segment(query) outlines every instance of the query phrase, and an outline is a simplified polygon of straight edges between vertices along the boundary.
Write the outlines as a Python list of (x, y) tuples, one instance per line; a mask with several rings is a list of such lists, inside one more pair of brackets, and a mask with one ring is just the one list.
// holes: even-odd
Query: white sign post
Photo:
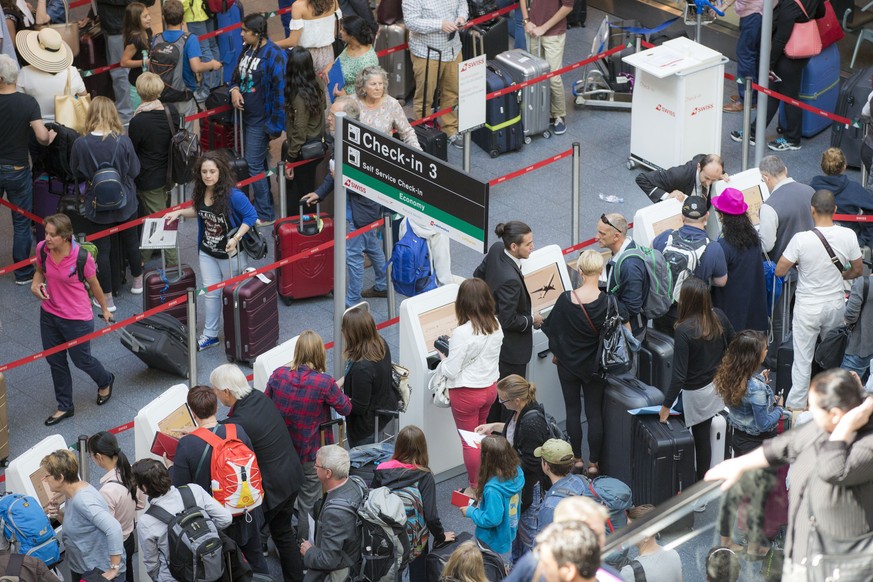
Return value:
[(458, 126), (458, 131), (464, 135), (463, 170), (469, 174), (471, 155), (471, 131), (484, 125), (486, 121), (486, 56), (484, 54), (459, 63)]

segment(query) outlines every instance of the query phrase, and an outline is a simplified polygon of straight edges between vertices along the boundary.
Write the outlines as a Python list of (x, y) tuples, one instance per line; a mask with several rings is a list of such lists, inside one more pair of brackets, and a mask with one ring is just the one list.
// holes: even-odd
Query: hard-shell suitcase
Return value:
[[(410, 54), (408, 50), (404, 49), (379, 57), (379, 64), (388, 74), (388, 91), (391, 96), (397, 99), (403, 104), (408, 97), (412, 94), (415, 88), (415, 81)], [(408, 31), (401, 22), (390, 25), (381, 25), (373, 49), (378, 53), (384, 50), (401, 45), (406, 44), (408, 40)]]
[(729, 433), (725, 413), (720, 413), (713, 417), (710, 426), (711, 460), (711, 467), (720, 463), (726, 458), (730, 458), (728, 438)]
[(187, 327), (167, 312), (162, 312), (134, 323), (127, 327), (120, 330), (121, 335), (120, 340), (122, 345), (132, 352), (150, 368), (158, 369), (185, 378), (188, 374), (188, 358), (189, 354), (187, 333)]
[(792, 371), (794, 358), (793, 343), (793, 339), (790, 334), (777, 349), (777, 359), (775, 389), (774, 391), (776, 395), (780, 395), (786, 400), (792, 386)]
[(634, 435), (633, 416), (628, 414), (628, 410), (644, 407), (661, 405), (663, 401), (663, 393), (631, 376), (619, 376), (607, 375), (607, 388), (604, 396), (603, 411), (604, 437), (601, 458), (601, 472), (627, 483), (632, 483), (632, 452)]
[[(327, 295), (333, 291), (333, 276), (334, 256), (333, 249), (330, 248), (278, 268), (278, 293), (287, 306), (294, 300)], [(274, 226), (275, 256), (277, 261), (333, 240), (333, 220), (325, 214), (320, 213), (320, 206), (316, 204), (316, 212), (312, 214), (305, 214), (301, 205), (299, 215), (277, 220)]]
[[(835, 114), (857, 121), (860, 116), (862, 108), (867, 104), (873, 77), (873, 66), (856, 72), (843, 83), (840, 89)], [(860, 151), (865, 135), (865, 126), (862, 122), (859, 127), (847, 126), (835, 122), (831, 126), (831, 147), (838, 147), (842, 149), (845, 155), (847, 166), (855, 168), (860, 168), (862, 164)]]
[[(471, 140), (484, 150), (489, 153), (492, 158), (504, 153), (519, 150), (524, 146), (524, 134), (518, 93), (511, 93), (486, 101), (486, 121), (484, 126), (473, 131)], [(490, 93), (504, 88), (512, 84), (510, 76), (498, 63), (489, 61), (486, 68), (486, 91)]]
[(646, 338), (640, 350), (639, 355), (638, 377), (645, 383), (654, 386), (663, 392), (667, 391), (672, 380), (674, 340), (668, 335), (649, 327), (646, 333)]
[(228, 149), (234, 147), (233, 136), (233, 126), (222, 124), (207, 117), (201, 119), (201, 126), (200, 143), (202, 151), (221, 149)]
[(503, 17), (498, 17), (492, 21), (460, 30), (459, 32), (462, 43), (463, 59), (467, 60), (485, 53), (487, 60), (494, 60), (499, 53), (507, 51), (509, 40), (509, 28), (508, 21)]
[[(550, 127), (550, 90), (549, 81), (545, 80), (524, 88), (520, 91), (521, 97), (522, 123), (524, 129), (525, 143), (529, 143), (531, 136), (540, 135), (547, 138), (551, 136)], [(521, 83), (549, 73), (551, 69), (547, 61), (521, 49), (513, 49), (497, 55), (496, 60), (509, 74), (515, 83)]]
[[(93, 27), (80, 35), (80, 51), (73, 61), (73, 65), (81, 71), (92, 70), (107, 65), (106, 40), (105, 34), (96, 27)], [(104, 96), (113, 101), (115, 100), (112, 78), (108, 72), (100, 75), (90, 75), (83, 78), (86, 89), (92, 98), (96, 96)]]
[[(827, 112), (835, 112), (840, 93), (840, 51), (836, 43), (824, 49), (818, 56), (810, 58), (801, 75), (801, 86), (799, 94), (799, 101)], [(802, 137), (809, 138), (814, 136), (830, 127), (832, 123), (829, 119), (803, 109), (802, 114)], [(783, 102), (780, 106), (779, 126), (784, 128), (786, 124), (785, 113), (785, 106)], [(778, 85), (774, 88), (778, 90)]]
[(495, 552), (484, 542), (474, 537), (470, 532), (459, 532), (453, 542), (431, 549), (426, 558), (426, 582), (441, 582), (443, 570), (449, 557), (462, 543), (472, 540), (476, 543), (482, 553), (485, 570), (485, 578), (491, 582), (498, 582), (507, 577), (506, 569), (500, 555)]
[(644, 415), (635, 418), (632, 449), (633, 475), (631, 487), (636, 505), (645, 504), (657, 505), (678, 494), (696, 482), (694, 441), (691, 433), (676, 417), (670, 417), (665, 425), (661, 423), (657, 415)]
[[(445, 161), (448, 159), (448, 139), (446, 133), (439, 129), (437, 120), (429, 122), (421, 123), (413, 126), (420, 145), (423, 151)], [(424, 94), (428, 94), (428, 81), (429, 65), (431, 52), (436, 52), (441, 62), (442, 51), (428, 46), (423, 90)], [(432, 103), (432, 113), (439, 110), (439, 91), (441, 76), (438, 66), (437, 70), (436, 89)], [(422, 118), (427, 116), (426, 106), (427, 100), (422, 100)]]
[[(161, 253), (162, 265), (160, 269), (152, 270), (145, 273), (143, 285), (143, 311), (151, 309), (187, 293), (187, 288), (196, 288), (196, 275), (193, 269), (188, 265), (179, 264), (178, 266), (167, 268), (163, 249)], [(163, 312), (172, 316), (183, 324), (188, 325), (188, 317), (187, 306), (184, 302)]]
[(8, 410), (6, 391), (7, 386), (4, 374), (0, 372), (0, 466), (6, 467), (10, 452), (9, 435)]
[[(243, 362), (250, 365), (256, 357), (277, 345), (279, 338), (279, 326), (276, 277), (275, 272), (268, 272), (226, 286), (222, 290), (225, 353), (230, 362)], [(237, 253), (237, 265), (240, 257)]]

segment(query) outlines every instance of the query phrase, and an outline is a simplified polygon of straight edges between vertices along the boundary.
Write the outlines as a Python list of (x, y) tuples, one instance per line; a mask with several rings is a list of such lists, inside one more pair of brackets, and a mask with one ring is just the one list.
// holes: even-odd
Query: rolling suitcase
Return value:
[(777, 353), (777, 361), (775, 387), (774, 391), (776, 395), (781, 395), (786, 401), (792, 385), (792, 370), (794, 357), (793, 348), (793, 338), (789, 335), (778, 348)]
[[(438, 126), (438, 122), (435, 120), (413, 126), (420, 145), (423, 151), (444, 161), (448, 159), (447, 149), (448, 145), (447, 135)], [(423, 90), (424, 94), (428, 95), (428, 77), (431, 52), (436, 52), (441, 62), (442, 51), (428, 46)], [(439, 107), (440, 83), (441, 78), (439, 66), (437, 70), (436, 89), (432, 104), (432, 112), (438, 111)], [(426, 117), (426, 100), (422, 101), (422, 117)]]
[[(408, 50), (400, 50), (378, 58), (379, 64), (388, 74), (388, 91), (389, 95), (399, 100), (402, 105), (415, 89), (415, 81), (410, 54)], [(408, 40), (408, 31), (401, 22), (390, 25), (381, 25), (373, 49), (378, 53), (386, 49), (405, 44)]]
[(641, 381), (657, 388), (663, 392), (667, 391), (672, 380), (674, 340), (668, 335), (649, 327), (646, 333), (646, 338), (639, 352), (639, 359), (638, 376)]
[[(60, 207), (60, 200), (65, 191), (62, 184), (46, 175), (42, 175), (34, 178), (32, 193), (32, 212), (37, 216), (44, 218), (57, 213)], [(38, 242), (45, 239), (44, 223), (34, 221), (36, 241)]]
[[(839, 48), (836, 43), (824, 49), (818, 56), (810, 58), (801, 75), (801, 86), (799, 94), (799, 101), (831, 113), (835, 113), (840, 93), (840, 55)], [(829, 119), (803, 109), (802, 114), (802, 127), (801, 132), (803, 137), (810, 138), (827, 129), (833, 123)], [(784, 102), (780, 107), (779, 128), (784, 127), (786, 123)]]
[(662, 424), (656, 415), (637, 416), (634, 423), (634, 432), (632, 448), (633, 476), (631, 487), (636, 505), (645, 504), (657, 505), (671, 498), (696, 482), (694, 441), (690, 431), (675, 417), (669, 418), (667, 424)]
[[(333, 291), (333, 274), (334, 256), (333, 249), (327, 249), (278, 268), (278, 293), (287, 306), (294, 300), (327, 295)], [(275, 256), (277, 261), (332, 240), (334, 231), (333, 220), (320, 212), (320, 206), (316, 205), (316, 214), (304, 214), (302, 204), (299, 209), (299, 215), (277, 220), (274, 226)]]
[(6, 380), (4, 374), (0, 372), (0, 466), (5, 467), (7, 465), (10, 452), (9, 435), (8, 410), (6, 391)]
[(185, 378), (188, 374), (188, 328), (173, 316), (166, 312), (162, 312), (134, 323), (127, 327), (120, 330), (121, 335), (120, 340), (122, 345), (132, 352), (144, 363), (149, 367)]
[(476, 543), (482, 554), (486, 579), (490, 582), (498, 582), (506, 578), (507, 574), (502, 558), (485, 543), (468, 532), (459, 532), (453, 542), (431, 549), (426, 558), (426, 582), (439, 582), (443, 580), (442, 576), (443, 570), (449, 557), (462, 543), (472, 540)]
[[(548, 79), (520, 90), (521, 96), (522, 124), (524, 129), (525, 143), (530, 143), (531, 136), (540, 135), (547, 138), (551, 136), (550, 125), (550, 87)], [(547, 61), (521, 49), (513, 49), (497, 55), (496, 60), (509, 74), (515, 83), (525, 82), (550, 72), (551, 69)]]
[[(279, 336), (279, 326), (276, 277), (275, 272), (268, 272), (225, 286), (222, 290), (225, 353), (230, 362), (241, 362), (251, 365), (255, 358), (278, 344)], [(237, 253), (237, 266), (241, 264)]]
[[(143, 309), (145, 311), (160, 305), (187, 293), (187, 288), (196, 288), (196, 275), (193, 269), (188, 265), (179, 264), (173, 269), (167, 269), (165, 256), (162, 249), (161, 254), (162, 267), (158, 269), (149, 271), (144, 274)], [(188, 315), (186, 303), (182, 303), (162, 312), (170, 315), (183, 324), (188, 325)]]
[[(484, 126), (474, 130), (472, 134), (472, 141), (488, 153), (493, 158), (503, 153), (519, 150), (524, 146), (524, 135), (518, 93), (511, 93), (486, 101), (486, 122)], [(512, 84), (512, 80), (502, 67), (494, 62), (488, 62), (486, 69), (486, 89), (488, 93), (502, 89)]]
[[(845, 81), (840, 89), (835, 114), (854, 120), (859, 119), (862, 109), (867, 103), (873, 77), (873, 67), (868, 67), (855, 73)], [(858, 128), (850, 125), (848, 129), (844, 124), (832, 123), (831, 147), (838, 147), (842, 149), (845, 155), (847, 166), (855, 168), (860, 168), (862, 164), (860, 151), (865, 135), (865, 126), (862, 122)]]
[(603, 450), (601, 456), (601, 469), (602, 473), (616, 478), (626, 483), (632, 483), (632, 452), (634, 438), (633, 417), (626, 411), (642, 407), (662, 405), (663, 393), (631, 376), (620, 376), (606, 375), (607, 386), (604, 398), (603, 409), (604, 429)]
[[(106, 38), (99, 26), (92, 26), (91, 28), (80, 33), (80, 51), (73, 61), (73, 65), (81, 71), (91, 70), (107, 65), (106, 48)], [(107, 73), (83, 76), (83, 80), (87, 91), (92, 97), (105, 96), (114, 102), (115, 98), (111, 75)]]
[(489, 22), (459, 30), (462, 43), (463, 59), (466, 60), (485, 53), (487, 60), (494, 60), (498, 54), (507, 51), (509, 44), (509, 24), (505, 17), (499, 17)]
[(224, 125), (208, 117), (200, 119), (201, 125), (200, 143), (202, 151), (221, 149), (229, 149), (234, 147), (233, 138), (233, 129), (232, 125)]
[(728, 441), (728, 431), (727, 420), (724, 411), (712, 418), (710, 432), (711, 454), (711, 463), (710, 468), (720, 463), (726, 458), (730, 458), (730, 449)]

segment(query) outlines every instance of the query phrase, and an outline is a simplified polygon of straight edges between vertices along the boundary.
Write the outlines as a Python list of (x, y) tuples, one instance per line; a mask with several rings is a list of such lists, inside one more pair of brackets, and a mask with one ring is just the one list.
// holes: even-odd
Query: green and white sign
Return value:
[(345, 119), (341, 153), (343, 184), (347, 189), (377, 202), (396, 212), (427, 222), (462, 244), (480, 252), (487, 251), (488, 183), (476, 179), (432, 156), (352, 120)]

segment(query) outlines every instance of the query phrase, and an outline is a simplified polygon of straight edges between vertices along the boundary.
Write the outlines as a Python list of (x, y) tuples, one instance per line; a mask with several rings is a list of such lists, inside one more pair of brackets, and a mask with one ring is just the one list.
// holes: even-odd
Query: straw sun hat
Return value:
[(44, 28), (38, 31), (24, 30), (17, 33), (15, 39), (16, 47), (21, 55), (29, 64), (42, 71), (50, 73), (57, 73), (65, 70), (72, 64), (73, 56), (71, 49), (58, 32), (51, 28)]

